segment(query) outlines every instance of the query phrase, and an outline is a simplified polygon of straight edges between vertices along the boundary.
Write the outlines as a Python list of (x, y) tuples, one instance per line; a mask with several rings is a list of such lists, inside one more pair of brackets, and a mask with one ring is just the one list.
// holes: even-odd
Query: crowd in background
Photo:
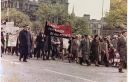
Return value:
[(15, 54), (20, 57), (19, 58), (20, 62), (21, 61), (23, 57), (23, 62), (27, 62), (27, 59), (31, 58), (35, 57), (34, 58), (46, 60), (52, 59), (53, 60), (59, 60), (57, 59), (67, 60), (70, 62), (75, 62), (81, 65), (87, 64), (87, 66), (90, 66), (91, 64), (95, 64), (95, 66), (105, 65), (107, 67), (111, 66), (115, 66), (119, 68), (119, 72), (123, 72), (122, 69), (122, 68), (126, 68), (127, 64), (127, 56), (126, 35), (126, 31), (121, 31), (123, 32), (118, 33), (118, 35), (108, 36), (102, 36), (96, 35), (92, 36), (86, 35), (73, 35), (72, 37), (68, 38), (59, 37), (53, 36), (47, 36), (41, 32), (40, 32), (36, 34), (31, 32), (29, 26), (24, 26), (23, 30), (19, 31), (17, 31), (17, 38), (16, 45), (14, 46), (9, 46), (8, 44), (9, 36), (12, 34), (6, 33), (5, 35), (3, 31), (1, 31), (1, 49), (2, 55), (0, 56), (7, 54), (5, 55), (11, 54), (11, 55)]

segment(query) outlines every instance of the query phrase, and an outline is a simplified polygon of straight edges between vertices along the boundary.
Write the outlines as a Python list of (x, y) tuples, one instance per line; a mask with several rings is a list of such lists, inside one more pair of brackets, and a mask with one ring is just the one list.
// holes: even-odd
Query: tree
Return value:
[(127, 23), (127, 1), (125, 0), (113, 0), (113, 2), (111, 4), (111, 8), (110, 12), (106, 14), (106, 20), (107, 22), (112, 28), (117, 27), (126, 27)]
[(40, 27), (43, 27), (40, 21), (35, 21), (33, 22), (33, 26), (32, 30), (36, 32), (39, 31), (37, 30), (43, 31), (44, 29)]
[(47, 20), (51, 22), (54, 22), (60, 24), (64, 24), (65, 20), (66, 21), (68, 13), (66, 12), (65, 11), (64, 5), (57, 4), (53, 3), (55, 4), (39, 4), (39, 7), (36, 13), (36, 14), (39, 18), (40, 22), (44, 25)]
[(72, 26), (74, 29), (75, 25), (76, 17), (71, 15), (68, 15), (66, 21), (67, 19), (68, 23), (69, 21)]
[[(22, 26), (28, 24), (26, 25), (32, 26), (32, 24), (30, 20), (29, 16), (28, 16), (22, 12), (19, 11), (14, 8), (9, 8), (9, 11), (5, 10), (2, 11), (1, 16), (2, 21), (3, 20), (14, 21), (15, 26), (22, 27)], [(7, 14), (6, 13), (8, 13), (8, 17)]]
[(85, 34), (90, 35), (91, 33), (91, 29), (90, 31), (89, 26), (86, 20), (81, 18), (77, 18), (75, 21), (74, 28), (73, 26), (73, 31), (75, 34), (79, 34), (84, 35)]

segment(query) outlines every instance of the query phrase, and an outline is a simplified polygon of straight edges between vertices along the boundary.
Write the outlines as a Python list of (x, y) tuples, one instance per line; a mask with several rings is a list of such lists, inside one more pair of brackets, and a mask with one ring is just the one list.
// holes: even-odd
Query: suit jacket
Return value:
[(24, 30), (22, 30), (19, 34), (19, 41), (20, 45), (19, 43), (20, 48), (19, 46), (20, 50), (19, 48), (20, 52), (20, 53), (25, 54), (27, 54), (31, 52), (32, 42), (31, 35), (28, 31)]
[(31, 35), (28, 31), (24, 30), (22, 30), (19, 34), (19, 38), (20, 46), (31, 46), (32, 42)]
[(36, 44), (37, 42), (36, 46), (40, 48), (43, 48), (44, 44), (44, 39), (42, 35), (40, 35), (42, 34), (38, 35), (36, 39)]
[(117, 48), (120, 55), (127, 55), (127, 47), (126, 44), (127, 46), (126, 39), (126, 38), (122, 36), (118, 39)]
[(93, 40), (91, 44), (91, 51), (93, 55), (99, 55), (100, 53), (100, 42), (98, 41)]
[(82, 50), (82, 52), (86, 52), (90, 53), (90, 42), (87, 38), (86, 41), (84, 38), (81, 42), (80, 46), (80, 50)]

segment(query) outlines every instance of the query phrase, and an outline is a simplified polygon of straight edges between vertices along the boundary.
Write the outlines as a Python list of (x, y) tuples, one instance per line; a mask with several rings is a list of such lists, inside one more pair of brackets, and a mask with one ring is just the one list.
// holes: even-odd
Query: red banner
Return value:
[(71, 25), (59, 25), (52, 23), (48, 23), (47, 25), (52, 27), (53, 28), (55, 32), (59, 32), (61, 36), (71, 37), (72, 33), (72, 29)]

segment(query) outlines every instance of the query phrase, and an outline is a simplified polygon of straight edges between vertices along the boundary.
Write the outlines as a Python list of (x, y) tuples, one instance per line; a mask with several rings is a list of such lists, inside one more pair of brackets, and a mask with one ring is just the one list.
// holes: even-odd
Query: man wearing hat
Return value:
[(20, 62), (23, 57), (23, 62), (27, 62), (27, 59), (26, 61), (28, 54), (29, 56), (30, 50), (30, 49), (32, 42), (31, 35), (28, 31), (28, 25), (24, 25), (26, 26), (23, 26), (23, 30), (20, 31), (19, 36), (19, 46), (20, 56), (19, 61), (20, 59)]

